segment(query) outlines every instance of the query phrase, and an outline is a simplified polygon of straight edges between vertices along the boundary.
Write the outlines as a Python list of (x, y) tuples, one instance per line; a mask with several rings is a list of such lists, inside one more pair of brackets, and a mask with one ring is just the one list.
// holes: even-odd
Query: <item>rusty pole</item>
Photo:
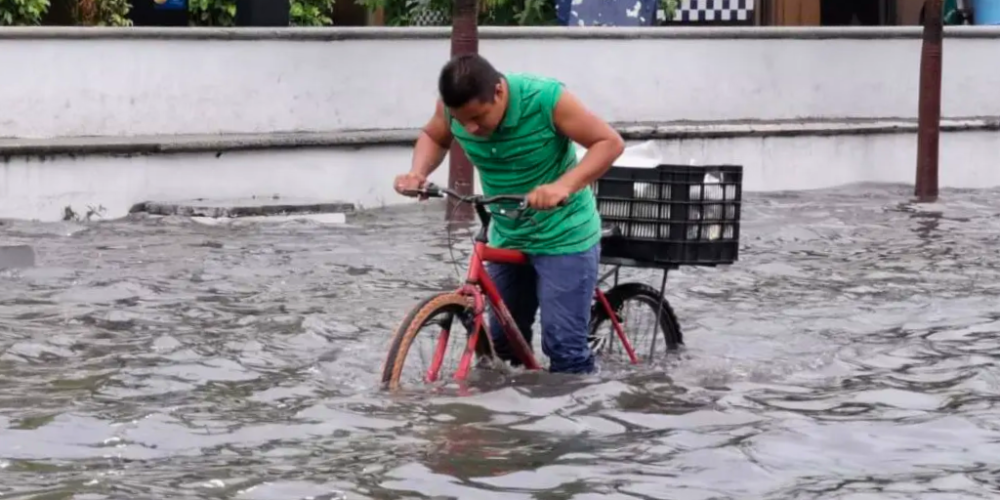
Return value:
[[(478, 52), (478, 0), (454, 0), (453, 6), (451, 42), (451, 56)], [(449, 153), (449, 175), (448, 186), (463, 195), (473, 195), (474, 179), (474, 170), (470, 161), (457, 141), (453, 141)], [(471, 221), (474, 217), (474, 209), (471, 205), (464, 203), (458, 203), (450, 197), (446, 213), (449, 221)]]
[(918, 120), (918, 139), (915, 195), (918, 203), (929, 203), (937, 200), (939, 187), (938, 174), (940, 127), (943, 36), (942, 0), (929, 0), (926, 5), (921, 54)]

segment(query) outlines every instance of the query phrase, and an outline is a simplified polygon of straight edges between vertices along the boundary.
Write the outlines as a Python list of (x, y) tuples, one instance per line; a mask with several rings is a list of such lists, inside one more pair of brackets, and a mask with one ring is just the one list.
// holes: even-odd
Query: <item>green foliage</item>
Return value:
[(226, 27), (235, 25), (236, 4), (236, 0), (188, 0), (190, 24), (196, 26), (221, 26)]
[[(555, 0), (480, 0), (479, 24), (485, 26), (491, 25), (514, 26), (532, 26), (553, 25), (557, 23)], [(443, 14), (445, 18), (450, 18), (453, 0), (355, 0), (372, 12), (382, 7), (385, 17), (385, 25), (390, 26), (406, 26), (413, 25), (416, 17), (421, 11), (427, 10)], [(680, 0), (658, 0), (668, 19), (672, 18)]]
[(74, 2), (73, 8), (74, 16), (77, 24), (103, 26), (131, 26), (132, 22), (128, 17), (131, 6), (129, 0), (70, 0)]
[(292, 0), (290, 14), (292, 26), (327, 26), (333, 24), (331, 17), (335, 0)]
[(678, 6), (679, 0), (659, 0), (660, 8), (664, 10), (665, 16), (665, 20), (672, 20)]
[(103, 26), (131, 26), (132, 22), (128, 17), (131, 7), (129, 0), (102, 0), (98, 2), (98, 25)]
[[(236, 7), (236, 0), (189, 0), (190, 24), (196, 26), (217, 26), (227, 27), (235, 25)], [(290, 10), (291, 26), (326, 26), (332, 24), (331, 16), (335, 0), (292, 0)]]
[[(479, 25), (513, 25), (526, 26), (555, 24), (556, 20), (554, 0), (480, 0)], [(362, 5), (372, 12), (380, 8), (384, 11), (386, 26), (409, 26), (415, 24), (416, 18), (421, 12), (428, 11), (442, 14), (448, 24), (450, 20), (453, 4), (452, 0), (356, 0), (358, 4)]]
[(0, 0), (0, 26), (39, 25), (42, 19), (49, 9), (50, 4), (50, 0)]
[(557, 22), (554, 0), (483, 0), (485, 9), (479, 16), (480, 25), (525, 26), (553, 25)]
[(426, 10), (443, 13), (446, 18), (450, 18), (451, 10), (451, 0), (355, 0), (358, 4), (366, 7), (371, 13), (382, 8), (385, 17), (384, 21), (386, 26), (408, 26), (414, 24), (416, 16), (422, 11)]

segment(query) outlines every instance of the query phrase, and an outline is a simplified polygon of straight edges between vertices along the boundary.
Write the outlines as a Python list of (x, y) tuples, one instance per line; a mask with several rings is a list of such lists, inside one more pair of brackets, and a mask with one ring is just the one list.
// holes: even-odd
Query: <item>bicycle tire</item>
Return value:
[[(382, 385), (390, 390), (398, 388), (401, 374), (412, 342), (418, 333), (428, 320), (441, 312), (452, 312), (459, 313), (474, 310), (474, 303), (471, 297), (454, 292), (447, 292), (430, 296), (424, 299), (411, 309), (397, 328), (394, 334), (384, 362), (382, 368)], [(485, 349), (489, 349), (488, 344), (484, 339), (477, 343), (477, 354), (482, 354)]]
[[(668, 350), (676, 350), (684, 344), (683, 335), (679, 322), (673, 309), (666, 297), (661, 296), (659, 291), (648, 285), (641, 283), (621, 283), (604, 293), (611, 308), (616, 314), (620, 314), (621, 308), (627, 300), (638, 299), (647, 303), (655, 309), (661, 308), (659, 321)], [(600, 301), (595, 300), (592, 306), (590, 326), (588, 340), (594, 336), (601, 323), (609, 320), (608, 314)]]

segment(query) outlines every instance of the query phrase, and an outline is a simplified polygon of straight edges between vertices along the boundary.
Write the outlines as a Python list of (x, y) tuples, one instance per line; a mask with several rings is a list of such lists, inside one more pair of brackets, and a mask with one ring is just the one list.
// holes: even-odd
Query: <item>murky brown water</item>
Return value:
[[(408, 307), (424, 295), (456, 282), (439, 208), (368, 216), (345, 228), (302, 223), (208, 227), (175, 218), (89, 225), (17, 223), (0, 227), (0, 239), (36, 245), (39, 267), (0, 274), (0, 499), (388, 499), (393, 498), (530, 499), (940, 499), (995, 498), (1000, 492), (1000, 264), (1000, 191), (945, 192), (936, 214), (897, 208), (908, 188), (857, 185), (843, 190), (748, 197), (741, 262), (729, 268), (684, 270), (672, 275), (669, 295), (686, 330), (688, 348), (667, 366), (584, 378), (524, 375), (466, 397), (412, 393), (391, 397), (375, 389), (387, 335)], [(467, 238), (454, 251), (464, 267)], [(655, 285), (659, 275), (631, 273)]]

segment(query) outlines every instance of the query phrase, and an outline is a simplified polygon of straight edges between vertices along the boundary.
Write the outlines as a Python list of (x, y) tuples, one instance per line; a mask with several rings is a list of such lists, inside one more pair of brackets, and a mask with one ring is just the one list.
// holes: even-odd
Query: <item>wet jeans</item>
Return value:
[[(562, 255), (529, 255), (530, 265), (516, 265), (488, 263), (487, 269), (510, 312), (529, 345), (532, 341), (532, 327), (536, 313), (540, 309), (543, 353), (550, 359), (550, 372), (591, 373), (595, 368), (594, 358), (587, 342), (590, 309), (597, 280), (600, 251), (599, 244), (584, 252)], [(505, 334), (496, 318), (490, 315), (490, 331), (498, 356), (516, 366), (521, 364), (512, 360)]]

